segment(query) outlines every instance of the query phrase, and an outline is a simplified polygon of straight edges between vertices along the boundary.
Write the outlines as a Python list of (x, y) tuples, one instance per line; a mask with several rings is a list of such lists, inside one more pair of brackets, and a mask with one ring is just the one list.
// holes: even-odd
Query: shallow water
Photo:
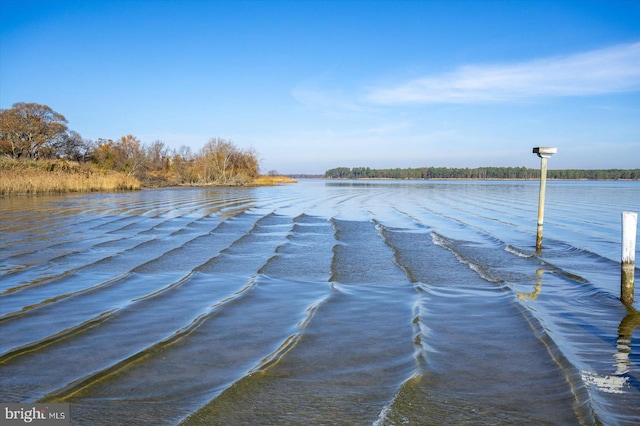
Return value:
[(4, 402), (70, 402), (73, 424), (468, 424), (636, 424), (640, 418), (640, 346), (631, 334), (640, 323), (640, 313), (619, 303), (621, 211), (640, 211), (640, 182), (548, 182), (543, 251), (535, 253), (538, 182), (378, 182), (309, 180), (288, 186), (257, 188), (203, 188), (147, 190), (132, 193), (0, 198), (0, 400)]

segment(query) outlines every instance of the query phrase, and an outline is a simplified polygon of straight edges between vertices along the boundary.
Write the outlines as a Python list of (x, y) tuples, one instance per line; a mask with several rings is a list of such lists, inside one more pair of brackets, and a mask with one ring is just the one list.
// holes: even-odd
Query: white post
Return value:
[(536, 244), (536, 250), (540, 251), (542, 247), (543, 232), (544, 212), (546, 189), (547, 160), (547, 157), (541, 157), (541, 165), (540, 182), (539, 197), (538, 214), (537, 221)]
[(544, 208), (546, 189), (547, 159), (557, 152), (557, 148), (551, 147), (533, 147), (533, 153), (536, 153), (541, 160), (540, 187), (538, 213), (536, 239), (536, 251), (539, 252), (542, 248), (544, 213)]
[(637, 213), (633, 212), (625, 211), (622, 214), (622, 263), (635, 263), (636, 234), (637, 222)]
[(622, 213), (622, 256), (621, 287), (621, 301), (626, 304), (631, 305), (634, 301), (634, 281), (635, 259), (636, 240), (637, 218), (637, 213), (626, 211)]

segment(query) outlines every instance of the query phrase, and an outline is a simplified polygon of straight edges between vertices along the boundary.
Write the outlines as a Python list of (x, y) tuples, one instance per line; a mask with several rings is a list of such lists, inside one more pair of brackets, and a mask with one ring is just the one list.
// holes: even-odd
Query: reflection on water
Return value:
[(537, 278), (535, 282), (535, 286), (533, 291), (528, 293), (518, 291), (514, 294), (522, 301), (526, 301), (524, 300), (527, 299), (534, 301), (539, 297), (542, 287), (542, 281), (541, 277), (544, 272), (545, 274), (545, 269), (537, 269), (536, 274)]
[[(620, 323), (618, 334), (617, 347), (618, 351), (615, 356), (617, 362), (615, 374), (621, 376), (631, 373), (633, 368), (631, 357), (632, 352), (631, 345), (633, 333), (640, 325), (640, 314), (636, 309), (631, 306), (627, 306), (627, 313)], [(633, 376), (633, 380), (637, 382), (637, 379)]]
[(538, 424), (635, 424), (640, 416), (638, 341), (632, 336), (640, 321), (636, 307), (619, 303), (619, 215), (622, 210), (640, 211), (639, 183), (548, 182), (544, 250), (534, 251), (537, 182), (343, 182), (303, 181), (294, 186), (263, 188), (207, 188), (147, 190), (131, 193), (0, 198), (0, 401), (70, 401), (74, 424)]

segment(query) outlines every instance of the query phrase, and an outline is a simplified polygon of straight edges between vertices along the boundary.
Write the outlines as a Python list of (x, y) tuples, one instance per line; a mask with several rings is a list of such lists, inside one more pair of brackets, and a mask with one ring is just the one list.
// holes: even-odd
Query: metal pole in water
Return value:
[(637, 213), (626, 211), (622, 213), (622, 243), (621, 300), (624, 304), (629, 305), (633, 304), (634, 300), (634, 281), (635, 259), (636, 236), (637, 222)]
[(546, 189), (547, 159), (557, 152), (557, 148), (549, 147), (533, 147), (533, 153), (536, 153), (541, 159), (540, 187), (537, 224), (536, 243), (536, 251), (540, 251), (542, 247), (543, 226), (544, 216), (544, 209)]

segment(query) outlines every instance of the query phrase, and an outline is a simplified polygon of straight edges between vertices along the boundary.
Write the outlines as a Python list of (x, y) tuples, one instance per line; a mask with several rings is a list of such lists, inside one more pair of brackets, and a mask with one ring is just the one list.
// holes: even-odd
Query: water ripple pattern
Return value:
[(123, 193), (0, 198), (0, 400), (4, 402), (70, 402), (72, 424), (227, 425), (285, 424), (344, 425), (489, 424), (632, 425), (640, 419), (640, 349), (636, 329), (640, 324), (637, 308), (620, 304), (620, 214), (623, 210), (640, 211), (640, 185), (636, 182), (548, 182), (543, 251), (535, 252), (537, 182), (415, 182), (303, 180), (296, 185), (259, 188), (172, 188)]

